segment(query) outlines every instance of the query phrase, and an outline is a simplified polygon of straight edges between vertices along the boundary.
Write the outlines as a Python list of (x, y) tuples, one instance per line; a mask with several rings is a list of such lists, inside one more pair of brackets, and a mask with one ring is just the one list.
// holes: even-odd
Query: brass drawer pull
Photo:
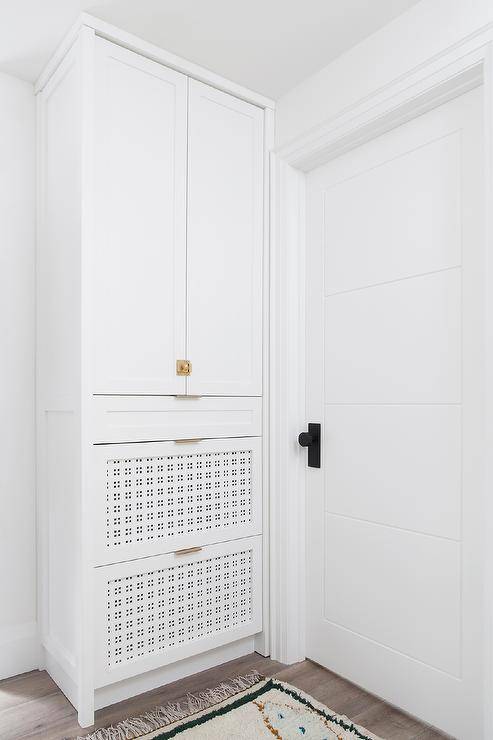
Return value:
[(173, 441), (177, 444), (197, 443), (205, 440), (202, 439), (204, 438), (189, 438), (187, 439), (178, 439)]
[(185, 555), (200, 552), (202, 549), (202, 547), (198, 546), (194, 547), (186, 548), (179, 550), (175, 551), (174, 554), (176, 556)]

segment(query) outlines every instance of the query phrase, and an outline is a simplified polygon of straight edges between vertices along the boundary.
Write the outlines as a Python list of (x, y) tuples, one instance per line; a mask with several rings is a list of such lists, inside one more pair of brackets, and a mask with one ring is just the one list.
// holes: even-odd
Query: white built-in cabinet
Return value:
[[(263, 110), (104, 40), (98, 40), (96, 58), (96, 105), (94, 113), (95, 257), (92, 267), (93, 283), (93, 392), (216, 395), (261, 395), (262, 363)], [(176, 359), (187, 359), (193, 368), (189, 377), (176, 375)]]
[(262, 632), (264, 563), (263, 378), (267, 361), (264, 355), (266, 232), (265, 195), (266, 113), (262, 105), (209, 84), (164, 65), (159, 55), (116, 31), (101, 38), (95, 29), (83, 23), (64, 52), (57, 54), (38, 89), (38, 279), (37, 394), (40, 604), (44, 665), (78, 709), (81, 725), (92, 723), (94, 709), (251, 650), (253, 637)]

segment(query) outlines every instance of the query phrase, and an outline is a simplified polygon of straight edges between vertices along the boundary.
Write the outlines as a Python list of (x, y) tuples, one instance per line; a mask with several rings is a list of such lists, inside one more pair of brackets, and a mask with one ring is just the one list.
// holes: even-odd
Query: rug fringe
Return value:
[(184, 703), (172, 702), (148, 712), (106, 728), (101, 728), (91, 734), (84, 736), (78, 736), (76, 740), (132, 740), (159, 729), (218, 704), (261, 681), (264, 677), (255, 670), (250, 673), (242, 676), (238, 676), (222, 683), (214, 688), (205, 690), (196, 694), (188, 694)]

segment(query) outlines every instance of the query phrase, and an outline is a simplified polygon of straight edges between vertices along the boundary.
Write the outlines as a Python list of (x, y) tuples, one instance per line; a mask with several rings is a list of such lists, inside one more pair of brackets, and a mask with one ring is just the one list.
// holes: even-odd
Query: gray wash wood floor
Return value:
[[(96, 726), (84, 730), (84, 735), (97, 727), (106, 726), (160, 705), (183, 698), (190, 692), (196, 692), (217, 685), (224, 679), (256, 669), (265, 676), (274, 676), (305, 691), (338, 713), (344, 714), (386, 740), (433, 740), (446, 737), (415, 719), (405, 714), (329, 671), (307, 660), (293, 666), (287, 667), (254, 653), (96, 712)], [(0, 740), (59, 740), (76, 737), (81, 731), (77, 723), (75, 710), (45, 671), (34, 671), (15, 677), (0, 681)]]

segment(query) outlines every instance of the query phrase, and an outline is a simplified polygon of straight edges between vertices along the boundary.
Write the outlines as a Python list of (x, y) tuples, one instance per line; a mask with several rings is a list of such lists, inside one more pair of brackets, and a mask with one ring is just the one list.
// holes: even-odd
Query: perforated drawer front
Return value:
[(113, 548), (125, 544), (150, 541), (228, 527), (251, 524), (252, 518), (252, 471), (253, 453), (251, 449), (220, 451), (158, 456), (109, 459), (106, 464), (106, 548)]
[(261, 557), (260, 536), (207, 547), (196, 553), (185, 555), (166, 555), (118, 565), (97, 568), (97, 598), (103, 607), (99, 609), (99, 644), (97, 654), (99, 663), (100, 681), (107, 682), (108, 676), (117, 675), (113, 680), (145, 670), (143, 666), (154, 667), (260, 631)]
[(219, 555), (187, 564), (178, 564), (157, 570), (111, 580), (107, 585), (107, 664), (109, 668), (210, 635), (237, 627), (251, 621), (252, 601), (252, 551), (247, 549), (236, 553)]
[(96, 558), (98, 563), (107, 563), (176, 549), (190, 545), (204, 544), (261, 533), (260, 516), (260, 439), (254, 438), (235, 440), (212, 440), (190, 444), (162, 443), (131, 445), (111, 445), (94, 448), (98, 457), (96, 494), (99, 524), (96, 543)]

